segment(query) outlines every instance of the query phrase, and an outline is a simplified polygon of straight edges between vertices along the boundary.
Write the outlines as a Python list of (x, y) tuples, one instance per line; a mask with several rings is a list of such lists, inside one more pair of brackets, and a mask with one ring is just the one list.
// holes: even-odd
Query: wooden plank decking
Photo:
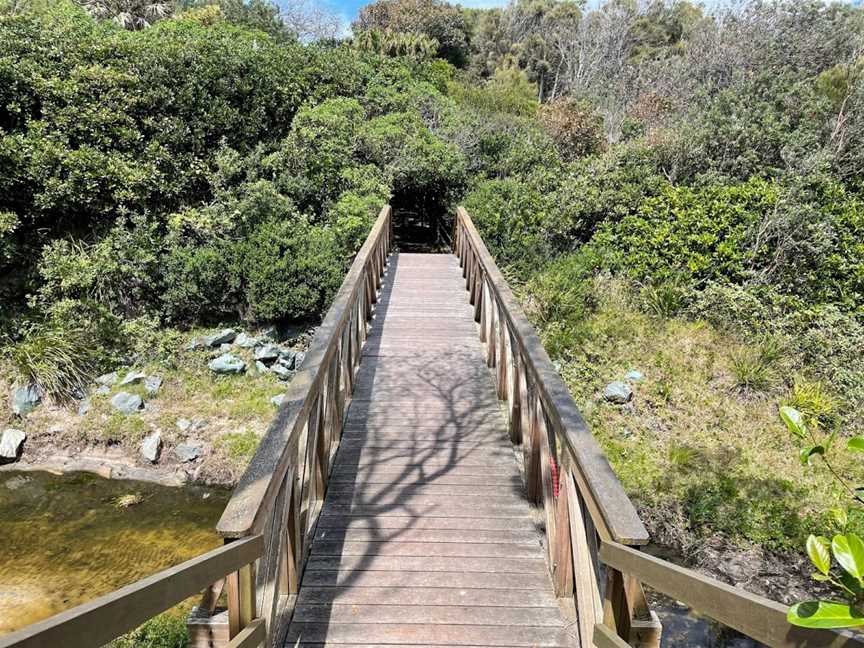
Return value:
[(531, 517), (493, 381), (486, 367), (458, 261), (453, 255), (394, 254), (376, 309), (327, 494), (285, 646), (326, 646), (348, 644), (370, 646), (576, 646), (575, 632), (569, 631), (553, 592), (538, 534)]

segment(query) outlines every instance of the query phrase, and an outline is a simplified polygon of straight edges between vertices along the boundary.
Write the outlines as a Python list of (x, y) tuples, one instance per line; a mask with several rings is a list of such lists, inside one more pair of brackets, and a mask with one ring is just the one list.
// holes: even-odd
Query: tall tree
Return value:
[(458, 67), (462, 67), (466, 64), (468, 55), (468, 31), (463, 10), (440, 0), (378, 0), (363, 8), (353, 26), (354, 31), (378, 30), (384, 32), (403, 32), (419, 34), (438, 42), (438, 56), (449, 61)]

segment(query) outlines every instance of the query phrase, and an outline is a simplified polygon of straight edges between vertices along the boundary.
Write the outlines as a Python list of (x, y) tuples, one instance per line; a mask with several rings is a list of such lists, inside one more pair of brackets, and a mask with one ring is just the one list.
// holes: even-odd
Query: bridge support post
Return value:
[(639, 648), (659, 648), (662, 631), (662, 627), (656, 615), (648, 606), (641, 583), (633, 577), (607, 566), (607, 581), (603, 607), (604, 613), (604, 625), (615, 630), (619, 636), (632, 646)]

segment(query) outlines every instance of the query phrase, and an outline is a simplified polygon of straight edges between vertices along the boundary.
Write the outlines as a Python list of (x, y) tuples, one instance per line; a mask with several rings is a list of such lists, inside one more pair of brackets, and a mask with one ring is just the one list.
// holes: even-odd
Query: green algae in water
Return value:
[(214, 528), (231, 494), (226, 490), (191, 486), (175, 488), (144, 482), (105, 479), (89, 473), (52, 474), (44, 472), (13, 472), (0, 472), (0, 633), (10, 632), (189, 559), (221, 545)]

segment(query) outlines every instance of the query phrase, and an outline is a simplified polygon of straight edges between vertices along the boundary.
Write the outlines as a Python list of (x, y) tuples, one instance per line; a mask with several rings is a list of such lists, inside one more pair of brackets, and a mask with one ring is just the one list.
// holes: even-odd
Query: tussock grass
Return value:
[(29, 331), (22, 340), (11, 346), (11, 358), (22, 384), (34, 384), (41, 392), (62, 401), (70, 400), (93, 379), (94, 360), (91, 348), (92, 344), (83, 331), (73, 329), (65, 330), (37, 327)]

